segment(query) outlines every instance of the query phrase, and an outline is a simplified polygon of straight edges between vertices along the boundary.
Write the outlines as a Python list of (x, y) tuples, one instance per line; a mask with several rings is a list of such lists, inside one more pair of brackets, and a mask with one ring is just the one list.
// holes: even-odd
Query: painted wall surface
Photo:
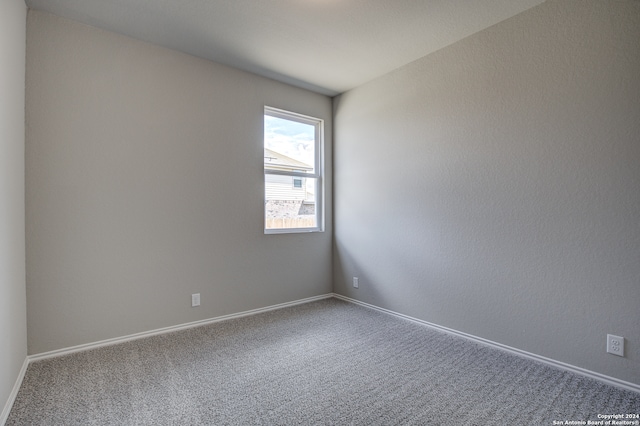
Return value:
[[(335, 292), (433, 323), (640, 385), (640, 131), (640, 3), (636, 1), (564, 0), (547, 2), (334, 99), (335, 153)], [(606, 333), (627, 337), (626, 358), (605, 354)], [(351, 287), (351, 276), (360, 277), (359, 290)]]
[(25, 275), (25, 232), (24, 167), (25, 133), (24, 107), (25, 103), (25, 66), (26, 6), (22, 0), (9, 0), (0, 2), (0, 258), (0, 414), (5, 406), (25, 359), (27, 346)]
[[(29, 11), (27, 22), (27, 124), (26, 143), (27, 283), (29, 354), (33, 354), (277, 304), (331, 292), (331, 179), (326, 181), (327, 232), (308, 234), (263, 235), (263, 107), (267, 105), (325, 119), (326, 174), (331, 177), (331, 99), (197, 58), (36, 11)], [(190, 307), (191, 293), (201, 293), (201, 307)]]

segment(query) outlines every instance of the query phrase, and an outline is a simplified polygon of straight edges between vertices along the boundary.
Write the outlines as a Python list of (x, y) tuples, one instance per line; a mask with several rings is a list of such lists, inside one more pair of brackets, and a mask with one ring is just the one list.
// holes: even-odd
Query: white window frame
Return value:
[[(284, 119), (314, 126), (315, 132), (314, 171), (309, 173), (301, 172), (264, 169), (264, 175), (273, 175), (290, 176), (293, 178), (315, 178), (316, 204), (315, 208), (316, 222), (316, 227), (298, 228), (266, 228), (266, 212), (263, 208), (263, 225), (265, 234), (280, 234), (297, 233), (324, 232), (324, 185), (323, 181), (324, 169), (323, 153), (324, 141), (324, 120), (309, 116), (268, 106), (264, 106), (264, 115)], [(266, 195), (263, 191), (263, 201), (266, 201)], [(263, 148), (264, 146), (264, 127), (263, 129)]]

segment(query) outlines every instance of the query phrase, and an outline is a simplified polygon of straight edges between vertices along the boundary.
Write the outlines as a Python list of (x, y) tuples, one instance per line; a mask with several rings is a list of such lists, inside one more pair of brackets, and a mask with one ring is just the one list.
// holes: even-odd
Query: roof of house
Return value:
[(313, 166), (297, 160), (272, 150), (265, 148), (264, 151), (264, 163), (267, 168), (309, 171), (313, 171)]

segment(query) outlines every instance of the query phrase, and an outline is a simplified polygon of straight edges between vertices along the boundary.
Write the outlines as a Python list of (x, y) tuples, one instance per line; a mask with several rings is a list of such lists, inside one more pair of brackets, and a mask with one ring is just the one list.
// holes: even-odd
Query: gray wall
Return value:
[[(634, 383), (640, 384), (640, 125), (640, 1), (564, 0), (547, 2), (334, 99), (335, 153), (335, 292), (457, 330)], [(627, 337), (626, 358), (605, 354), (606, 333)], [(352, 289), (351, 276), (360, 276), (360, 289)]]
[(25, 281), (24, 166), (24, 153), (25, 127), (24, 123), (25, 87), (25, 41), (26, 7), (23, 0), (3, 0), (0, 4), (0, 262), (0, 413), (3, 410), (26, 356), (27, 342)]
[[(326, 174), (331, 175), (331, 102), (329, 98), (163, 48), (73, 22), (43, 12), (29, 11), (27, 22), (27, 81), (26, 186), (28, 338), (32, 354), (320, 295), (331, 291), (331, 215), (324, 233), (285, 235), (263, 235), (263, 108), (264, 104), (326, 119)], [(202, 307), (190, 308), (191, 293), (201, 292)], [(331, 180), (327, 180), (327, 212), (332, 212)]]

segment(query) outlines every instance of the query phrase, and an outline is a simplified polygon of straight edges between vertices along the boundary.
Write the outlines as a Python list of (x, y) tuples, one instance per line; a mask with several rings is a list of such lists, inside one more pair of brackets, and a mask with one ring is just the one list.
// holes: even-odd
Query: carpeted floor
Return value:
[(335, 299), (329, 299), (307, 304), (33, 363), (29, 367), (6, 425), (420, 425), (552, 425), (554, 421), (577, 421), (598, 420), (598, 414), (640, 414), (640, 394), (616, 388), (397, 318)]

